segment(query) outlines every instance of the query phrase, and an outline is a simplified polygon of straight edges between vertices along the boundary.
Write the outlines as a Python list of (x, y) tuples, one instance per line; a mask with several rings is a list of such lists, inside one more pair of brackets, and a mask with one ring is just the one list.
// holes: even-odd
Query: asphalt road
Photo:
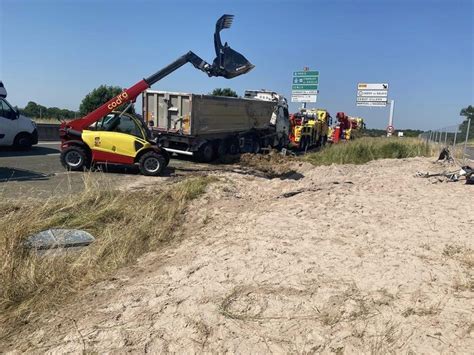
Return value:
[[(139, 174), (138, 168), (127, 168), (112, 166), (101, 168), (108, 173), (96, 172), (67, 172), (62, 166), (59, 159), (59, 142), (41, 142), (28, 151), (17, 151), (9, 149), (0, 148), (0, 196), (7, 198), (48, 197), (49, 196), (77, 191), (83, 188), (85, 179), (100, 183), (120, 184), (135, 180)], [(209, 166), (202, 164), (197, 164), (187, 159), (172, 159), (163, 176), (173, 177), (198, 172), (202, 170), (208, 170)]]

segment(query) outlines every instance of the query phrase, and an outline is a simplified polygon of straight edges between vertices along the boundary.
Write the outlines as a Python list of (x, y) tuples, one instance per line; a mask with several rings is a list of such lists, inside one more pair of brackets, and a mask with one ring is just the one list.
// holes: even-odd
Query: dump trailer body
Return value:
[(240, 151), (256, 151), (263, 146), (276, 146), (286, 135), (285, 129), (278, 128), (281, 132), (277, 132), (277, 120), (288, 121), (287, 112), (280, 102), (260, 99), (248, 98), (223, 97), (208, 95), (147, 90), (143, 95), (143, 117), (165, 148), (173, 152), (185, 154), (193, 154), (199, 151), (205, 144), (211, 144), (216, 152), (220, 146), (220, 154), (227, 148), (222, 145), (238, 145)]
[(246, 131), (253, 129), (269, 129), (272, 125), (270, 121), (275, 107), (275, 102), (243, 98), (225, 97), (156, 91), (147, 91), (144, 95), (144, 117), (148, 122), (153, 121), (153, 128), (161, 132), (180, 133), (193, 136), (223, 134)]

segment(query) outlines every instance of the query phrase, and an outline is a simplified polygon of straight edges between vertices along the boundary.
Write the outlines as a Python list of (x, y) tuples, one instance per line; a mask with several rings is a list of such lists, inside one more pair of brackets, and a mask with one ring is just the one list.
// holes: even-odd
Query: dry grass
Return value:
[[(180, 223), (188, 201), (201, 195), (212, 178), (201, 177), (188, 179), (154, 192), (119, 191), (100, 187), (90, 182), (86, 183), (83, 191), (66, 197), (54, 198), (45, 201), (32, 199), (21, 203), (3, 200), (0, 204), (0, 286), (0, 323), (9, 324), (11, 330), (18, 321), (28, 322), (28, 318), (45, 309), (62, 302), (73, 293), (86, 286), (109, 275), (112, 271), (131, 262), (144, 253), (157, 248), (179, 235)], [(23, 245), (26, 238), (35, 233), (52, 227), (59, 228), (74, 228), (86, 230), (96, 237), (96, 241), (90, 246), (77, 253), (59, 253), (42, 256), (33, 251), (26, 250)]]

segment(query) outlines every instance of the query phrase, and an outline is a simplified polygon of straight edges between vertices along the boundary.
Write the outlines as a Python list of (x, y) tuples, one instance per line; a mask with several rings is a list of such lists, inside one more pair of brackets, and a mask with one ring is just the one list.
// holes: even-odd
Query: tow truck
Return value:
[(290, 116), (290, 132), (289, 136), (290, 144), (289, 144), (291, 148), (304, 151), (314, 146), (321, 146), (325, 145), (328, 139), (328, 129), (332, 119), (328, 111), (323, 109), (302, 109), (298, 112)]
[[(233, 21), (233, 15), (225, 15), (220, 17), (216, 23), (214, 35), (214, 44), (216, 57), (211, 65), (194, 53), (190, 51), (157, 72), (135, 84), (84, 117), (68, 122), (62, 122), (60, 126), (61, 148), (60, 161), (67, 170), (79, 171), (90, 168), (93, 164), (102, 163), (126, 165), (137, 165), (143, 175), (154, 176), (160, 175), (169, 162), (169, 154), (153, 138), (144, 122), (136, 117), (126, 113), (138, 96), (157, 82), (187, 63), (191, 63), (195, 68), (204, 72), (210, 77), (222, 77), (229, 79), (249, 72), (255, 67), (241, 54), (233, 49), (226, 43), (222, 44), (220, 36), (221, 30), (230, 28)], [(129, 103), (122, 112), (115, 110), (124, 103)]]
[(337, 121), (335, 126), (330, 128), (329, 133), (329, 141), (332, 143), (337, 143), (342, 140), (347, 141), (353, 139), (352, 131), (359, 131), (365, 129), (364, 119), (360, 117), (354, 117), (346, 115), (344, 112), (338, 112), (336, 116)]

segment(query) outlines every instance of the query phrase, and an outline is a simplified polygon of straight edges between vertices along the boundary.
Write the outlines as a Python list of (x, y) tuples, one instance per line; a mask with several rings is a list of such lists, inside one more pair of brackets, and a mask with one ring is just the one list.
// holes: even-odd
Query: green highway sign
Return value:
[(319, 76), (319, 71), (295, 71), (294, 73), (293, 71), (293, 76), (296, 77), (303, 76), (303, 77), (307, 76), (311, 76), (315, 77)]
[(318, 77), (293, 77), (293, 84), (318, 84)]
[(292, 90), (318, 90), (318, 85), (308, 84), (304, 85), (292, 85)]

